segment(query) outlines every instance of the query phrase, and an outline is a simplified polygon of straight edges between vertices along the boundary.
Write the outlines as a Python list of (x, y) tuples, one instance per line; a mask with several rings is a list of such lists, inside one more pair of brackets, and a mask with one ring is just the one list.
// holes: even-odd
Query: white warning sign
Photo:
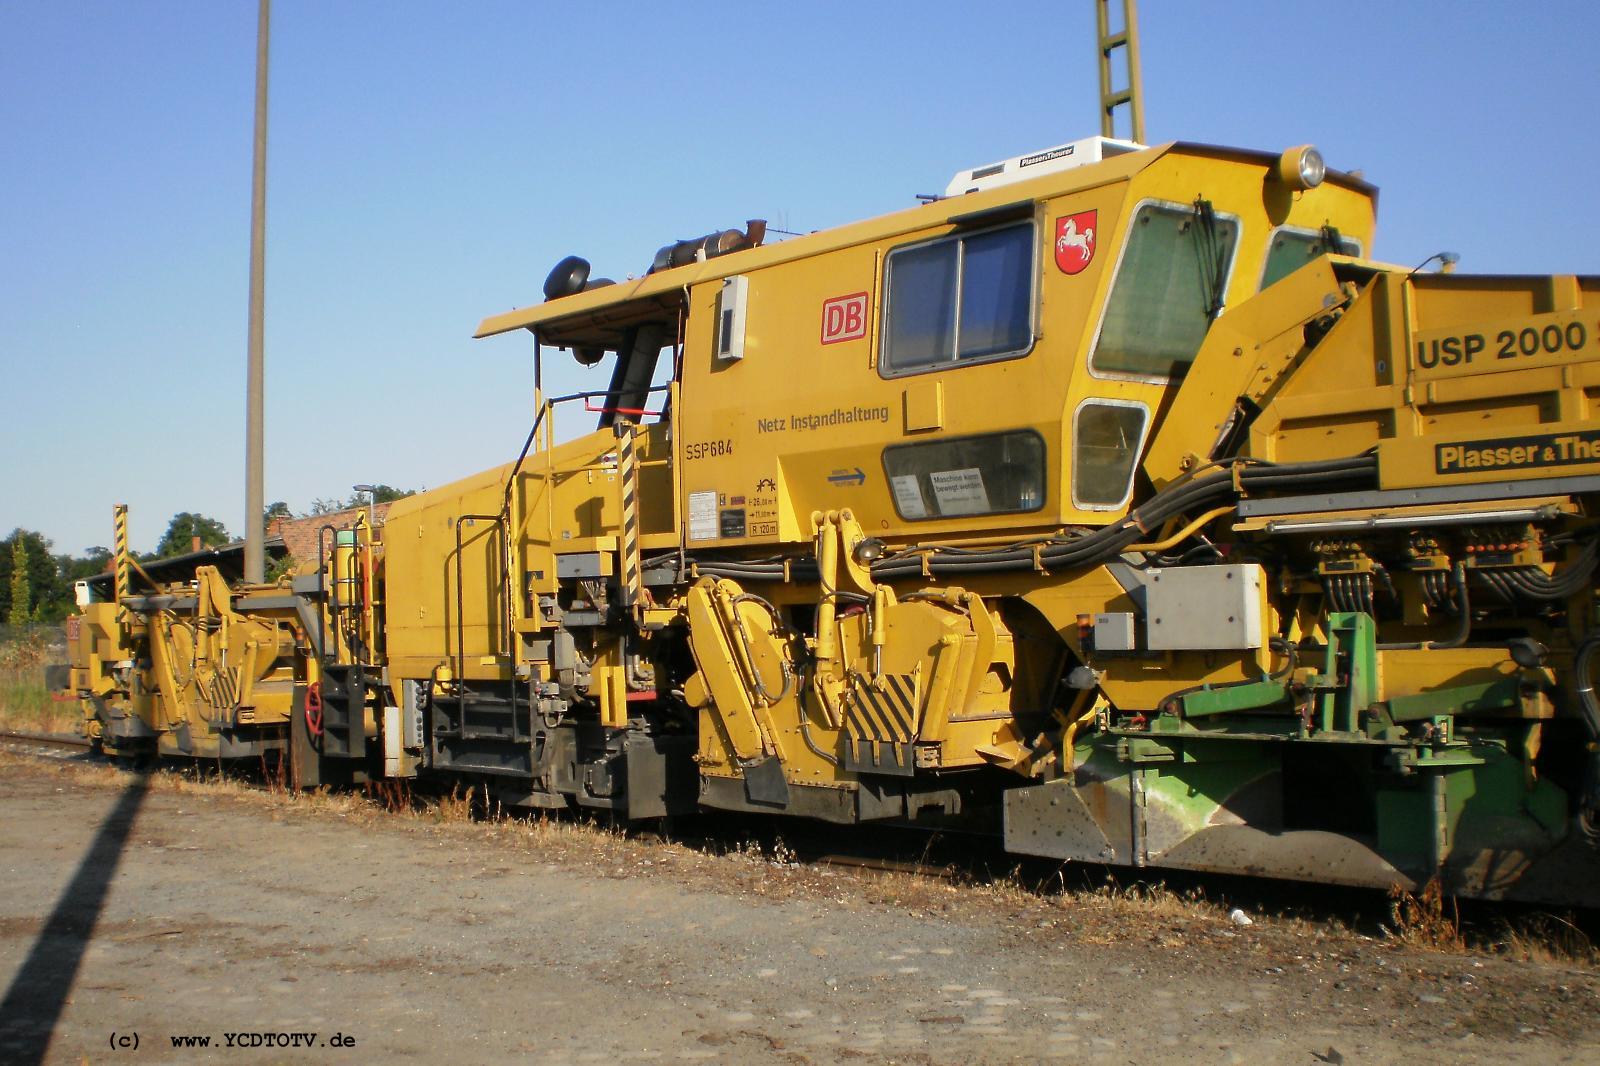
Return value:
[(987, 494), (981, 472), (978, 468), (967, 468), (958, 470), (929, 472), (929, 478), (940, 513), (946, 516), (984, 513), (990, 509)]
[(918, 479), (915, 475), (901, 475), (890, 478), (897, 508), (902, 516), (909, 519), (917, 519), (927, 517), (927, 512)]
[(690, 493), (688, 497), (688, 536), (691, 541), (717, 539), (719, 535), (718, 508), (718, 493), (714, 491)]

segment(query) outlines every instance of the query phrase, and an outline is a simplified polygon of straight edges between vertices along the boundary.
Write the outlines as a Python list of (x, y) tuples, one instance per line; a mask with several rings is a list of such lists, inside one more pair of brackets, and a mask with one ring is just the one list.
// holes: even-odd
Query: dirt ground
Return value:
[[(384, 815), (359, 798), (307, 799), (3, 756), (0, 767), (0, 1062), (353, 1061), (357, 1056), (458, 1064), (519, 1059), (537, 1063), (629, 1061), (993, 1063), (1039, 1061), (1348, 1063), (1600, 1062), (1600, 980), (1572, 966), (1425, 951), (1303, 921), (1262, 917), (1246, 927), (1212, 904), (1068, 894), (1053, 897), (890, 874), (798, 865), (751, 851), (719, 855), (568, 824), (474, 824), (445, 809), (422, 815)], [(316, 1034), (311, 1047), (267, 1046), (299, 1033)], [(211, 1050), (174, 1046), (174, 1037), (210, 1037)]]

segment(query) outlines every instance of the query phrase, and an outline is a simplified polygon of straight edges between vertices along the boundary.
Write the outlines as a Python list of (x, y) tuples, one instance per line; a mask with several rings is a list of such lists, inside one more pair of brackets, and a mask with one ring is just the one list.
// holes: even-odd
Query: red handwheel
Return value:
[(305, 697), (305, 717), (308, 730), (312, 736), (320, 738), (323, 731), (323, 705), (320, 681), (308, 685)]

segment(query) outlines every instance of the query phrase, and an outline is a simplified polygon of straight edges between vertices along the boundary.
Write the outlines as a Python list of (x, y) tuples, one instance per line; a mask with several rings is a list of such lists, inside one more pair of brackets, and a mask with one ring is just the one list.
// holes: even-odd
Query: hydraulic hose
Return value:
[(1378, 650), (1444, 650), (1458, 648), (1464, 645), (1470, 636), (1472, 627), (1471, 608), (1464, 564), (1459, 562), (1451, 569), (1457, 607), (1457, 625), (1454, 634), (1446, 640), (1396, 643), (1381, 643), (1376, 646)]
[(1600, 557), (1600, 541), (1592, 539), (1560, 573), (1548, 575), (1534, 567), (1511, 569), (1501, 572), (1505, 585), (1516, 592), (1535, 600), (1558, 601), (1567, 599), (1588, 586)]
[[(872, 566), (872, 576), (879, 580), (919, 575), (925, 569), (936, 576), (1031, 569), (1036, 563), (1058, 569), (1094, 565), (1115, 557), (1173, 516), (1238, 498), (1233, 472), (1216, 472), (1168, 487), (1123, 519), (1073, 539), (1051, 542), (1041, 547), (957, 553), (939, 550), (923, 555), (886, 557)], [(1323, 488), (1330, 484), (1370, 483), (1377, 468), (1372, 455), (1348, 459), (1299, 464), (1254, 464), (1237, 468), (1238, 484), (1250, 492), (1272, 488)]]
[[(886, 581), (924, 576), (943, 577), (1028, 570), (1040, 565), (1056, 570), (1091, 566), (1113, 559), (1174, 516), (1238, 500), (1242, 492), (1294, 489), (1304, 492), (1372, 485), (1376, 477), (1376, 458), (1371, 454), (1341, 459), (1285, 464), (1254, 462), (1198, 476), (1169, 485), (1129, 515), (1109, 525), (1078, 536), (1018, 546), (989, 549), (943, 548), (904, 550), (873, 562), (870, 572), (875, 580)], [(693, 560), (700, 574), (737, 580), (781, 580), (785, 577), (784, 561), (751, 562), (747, 561)], [(796, 578), (806, 573), (803, 563), (795, 565), (789, 575)]]
[(1579, 646), (1574, 654), (1574, 677), (1578, 709), (1590, 737), (1590, 755), (1587, 780), (1577, 820), (1580, 829), (1591, 845), (1600, 846), (1600, 700), (1595, 692), (1593, 667), (1596, 656), (1600, 651), (1600, 631), (1593, 631)]
[(1593, 661), (1600, 650), (1600, 630), (1590, 634), (1574, 653), (1574, 678), (1580, 713), (1593, 741), (1600, 745), (1600, 701), (1595, 692), (1593, 673)]

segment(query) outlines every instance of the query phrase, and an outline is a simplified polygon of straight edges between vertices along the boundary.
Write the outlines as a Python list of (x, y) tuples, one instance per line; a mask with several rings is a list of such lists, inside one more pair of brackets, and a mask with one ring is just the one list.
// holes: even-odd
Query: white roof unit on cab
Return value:
[(958, 172), (945, 189), (945, 196), (955, 196), (988, 189), (1034, 177), (1099, 162), (1116, 155), (1141, 150), (1147, 146), (1134, 142), (1095, 136), (1012, 158), (992, 164)]

